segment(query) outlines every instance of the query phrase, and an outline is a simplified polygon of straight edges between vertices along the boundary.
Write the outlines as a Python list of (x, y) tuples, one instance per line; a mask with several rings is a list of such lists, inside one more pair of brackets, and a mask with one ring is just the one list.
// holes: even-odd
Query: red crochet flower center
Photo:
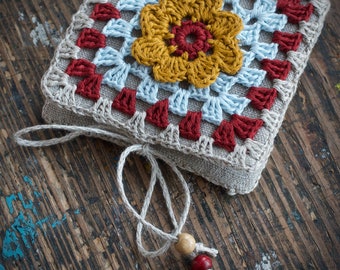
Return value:
[(193, 22), (189, 20), (181, 22), (183, 23), (179, 26), (174, 26), (171, 31), (175, 36), (174, 38), (170, 40), (170, 44), (176, 47), (175, 55), (180, 56), (185, 52), (187, 52), (189, 56), (189, 60), (195, 60), (198, 56), (198, 52), (202, 51), (206, 54), (211, 47), (211, 46), (207, 41), (208, 39), (212, 39), (212, 35), (206, 28), (205, 24), (198, 22)]

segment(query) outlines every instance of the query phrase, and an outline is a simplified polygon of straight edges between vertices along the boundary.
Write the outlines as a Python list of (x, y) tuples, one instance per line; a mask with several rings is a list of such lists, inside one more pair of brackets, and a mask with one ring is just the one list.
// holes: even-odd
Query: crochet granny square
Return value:
[(230, 194), (247, 193), (253, 190), (257, 184), (272, 149), (275, 137), (284, 118), (285, 111), (296, 90), (299, 77), (302, 73), (312, 49), (320, 33), (329, 4), (326, 0), (156, 0), (86, 0), (74, 16), (65, 38), (59, 45), (54, 58), (42, 81), (42, 88), (46, 98), (43, 115), (46, 122), (66, 125), (95, 126), (128, 139), (132, 143), (147, 144), (158, 157), (173, 161), (177, 166), (202, 176), (208, 180), (226, 188)]

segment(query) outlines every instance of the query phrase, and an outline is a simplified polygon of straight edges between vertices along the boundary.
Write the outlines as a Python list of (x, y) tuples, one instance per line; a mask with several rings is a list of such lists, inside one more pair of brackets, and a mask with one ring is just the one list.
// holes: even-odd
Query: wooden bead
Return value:
[(178, 241), (175, 245), (176, 250), (180, 253), (184, 255), (188, 255), (192, 253), (195, 249), (196, 245), (196, 242), (193, 236), (187, 233), (183, 233), (178, 235)]
[(206, 255), (199, 255), (192, 261), (191, 270), (207, 270), (212, 269), (213, 265), (212, 266), (212, 261), (210, 257)]

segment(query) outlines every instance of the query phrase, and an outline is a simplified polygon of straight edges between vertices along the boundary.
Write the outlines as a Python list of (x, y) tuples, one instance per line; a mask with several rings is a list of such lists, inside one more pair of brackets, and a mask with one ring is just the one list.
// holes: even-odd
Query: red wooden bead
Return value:
[(205, 270), (212, 269), (212, 261), (210, 257), (205, 255), (199, 255), (192, 261), (191, 270)]

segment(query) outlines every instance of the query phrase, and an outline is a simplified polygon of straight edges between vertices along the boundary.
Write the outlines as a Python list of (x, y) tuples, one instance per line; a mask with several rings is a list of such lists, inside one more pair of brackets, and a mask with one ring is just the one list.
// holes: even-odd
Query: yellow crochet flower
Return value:
[(141, 23), (142, 36), (134, 41), (132, 48), (132, 54), (137, 61), (141, 64), (153, 67), (154, 78), (158, 81), (163, 82), (178, 82), (186, 80), (198, 88), (206, 87), (215, 82), (220, 72), (222, 72), (232, 75), (236, 74), (242, 66), (242, 54), (238, 46), (238, 42), (236, 36), (243, 28), (242, 20), (237, 15), (227, 11), (222, 10), (223, 0), (160, 0), (158, 4), (150, 5), (146, 5), (141, 12)]

